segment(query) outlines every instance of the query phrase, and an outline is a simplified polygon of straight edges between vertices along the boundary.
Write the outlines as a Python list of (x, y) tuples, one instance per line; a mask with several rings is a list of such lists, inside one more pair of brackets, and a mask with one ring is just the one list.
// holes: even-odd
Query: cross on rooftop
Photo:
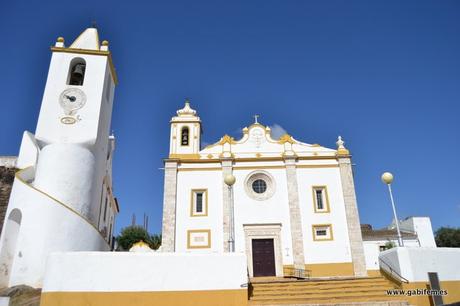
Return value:
[(255, 114), (257, 115), (254, 115), (254, 119), (256, 124), (258, 123), (258, 119), (259, 115)]

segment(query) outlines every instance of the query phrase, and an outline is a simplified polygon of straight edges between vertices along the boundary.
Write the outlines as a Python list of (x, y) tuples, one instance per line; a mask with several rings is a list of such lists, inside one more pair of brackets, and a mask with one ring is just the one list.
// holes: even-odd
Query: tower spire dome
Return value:
[(76, 40), (70, 45), (70, 48), (80, 49), (93, 50), (99, 50), (100, 46), (100, 44), (98, 32), (96, 28), (95, 27), (92, 27), (88, 28), (78, 36)]
[(190, 103), (188, 99), (185, 99), (185, 106), (181, 109), (176, 112), (178, 116), (182, 117), (185, 116), (195, 116), (196, 114), (196, 110), (195, 110), (190, 107)]

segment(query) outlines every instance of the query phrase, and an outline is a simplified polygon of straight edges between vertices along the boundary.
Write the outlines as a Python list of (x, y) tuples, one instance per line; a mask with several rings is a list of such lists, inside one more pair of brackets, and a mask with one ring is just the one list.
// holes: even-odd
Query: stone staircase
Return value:
[(250, 284), (249, 291), (249, 301), (248, 305), (252, 306), (259, 305), (347, 305), (387, 305), (395, 306), (410, 305), (400, 297), (388, 296), (386, 290), (399, 288), (393, 283), (381, 276), (376, 277), (317, 279), (300, 280), (284, 279), (261, 280), (253, 279)]

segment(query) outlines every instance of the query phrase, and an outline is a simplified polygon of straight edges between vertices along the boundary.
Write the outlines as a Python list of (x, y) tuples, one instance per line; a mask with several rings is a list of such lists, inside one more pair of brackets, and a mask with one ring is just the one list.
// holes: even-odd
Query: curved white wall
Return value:
[[(108, 251), (109, 247), (103, 238), (95, 228), (83, 218), (42, 193), (32, 188), (16, 178), (12, 190), (7, 215), (15, 208), (21, 212), (22, 218), (17, 239), (12, 268), (8, 271), (1, 271), (0, 279), (7, 279), (5, 272), (11, 275), (7, 285), (12, 286), (24, 284), (34, 287), (41, 287), (45, 269), (46, 258), (50, 252), (57, 251)], [(26, 176), (32, 177), (31, 168), (23, 172)], [(4, 245), (4, 240), (10, 238), (2, 235), (0, 245)]]
[(91, 216), (90, 203), (91, 205), (95, 160), (94, 155), (87, 149), (81, 146), (72, 144), (51, 144), (44, 147), (41, 151), (37, 164), (35, 180), (33, 184), (36, 188), (49, 194), (53, 197), (69, 205), (74, 209), (87, 218), (93, 220), (97, 220), (96, 216)]

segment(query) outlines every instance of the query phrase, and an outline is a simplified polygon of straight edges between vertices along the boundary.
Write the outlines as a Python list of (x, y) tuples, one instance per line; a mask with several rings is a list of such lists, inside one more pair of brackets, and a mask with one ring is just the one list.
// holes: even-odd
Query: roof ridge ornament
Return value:
[(295, 142), (291, 135), (290, 135), (286, 133), (284, 134), (279, 138), (278, 142), (279, 144), (283, 144), (287, 142), (291, 144), (294, 144)]
[(227, 134), (225, 134), (221, 139), (219, 142), (220, 145), (222, 145), (226, 143), (232, 144), (236, 144), (236, 143), (235, 139)]
[(349, 156), (350, 154), (349, 150), (344, 146), (345, 142), (339, 134), (336, 144), (337, 146), (337, 156)]
[(185, 106), (181, 109), (176, 112), (178, 116), (195, 116), (196, 114), (196, 110), (195, 110), (190, 107), (190, 103), (189, 99), (185, 99)]

